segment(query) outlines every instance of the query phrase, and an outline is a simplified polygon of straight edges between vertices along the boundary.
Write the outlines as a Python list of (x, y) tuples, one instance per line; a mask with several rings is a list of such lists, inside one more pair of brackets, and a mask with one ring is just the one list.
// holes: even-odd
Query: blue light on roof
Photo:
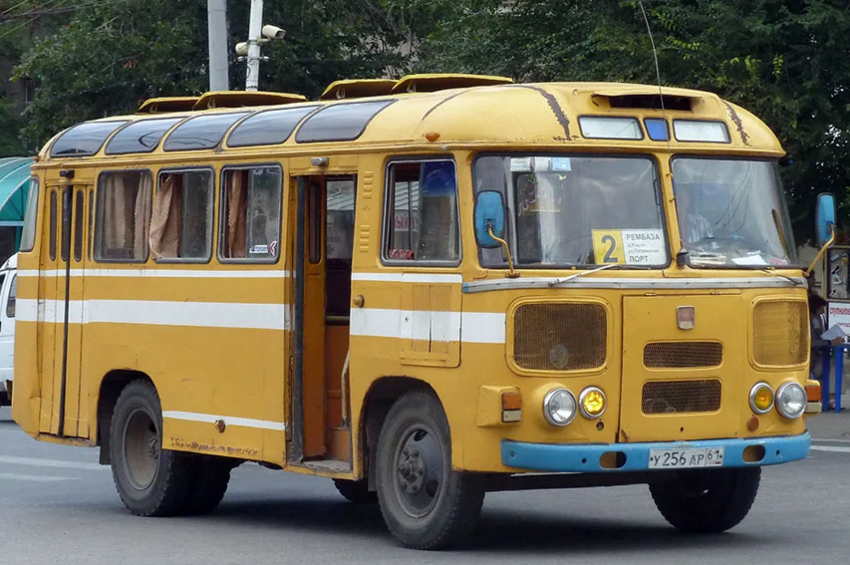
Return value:
[(669, 132), (668, 125), (665, 119), (661, 118), (646, 118), (644, 121), (649, 138), (654, 141), (669, 141)]

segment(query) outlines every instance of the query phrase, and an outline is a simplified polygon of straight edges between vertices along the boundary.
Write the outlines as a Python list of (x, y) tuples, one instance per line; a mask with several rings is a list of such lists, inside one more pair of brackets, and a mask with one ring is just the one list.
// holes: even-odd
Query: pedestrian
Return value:
[(831, 345), (840, 345), (844, 343), (844, 339), (839, 337), (829, 341), (820, 337), (826, 332), (825, 308), (827, 304), (826, 300), (813, 292), (810, 287), (809, 298), (810, 328), (811, 330), (811, 350), (810, 373), (813, 379), (820, 380), (822, 376), (823, 358), (824, 353), (828, 354), (828, 347)]

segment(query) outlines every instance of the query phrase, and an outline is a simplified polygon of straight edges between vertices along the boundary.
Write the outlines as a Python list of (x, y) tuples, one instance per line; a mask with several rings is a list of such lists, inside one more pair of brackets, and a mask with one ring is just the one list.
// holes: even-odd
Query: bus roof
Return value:
[[(255, 145), (311, 149), (317, 146), (414, 145), (465, 146), (483, 148), (540, 148), (559, 151), (602, 150), (670, 150), (675, 152), (744, 153), (780, 156), (784, 154), (777, 138), (762, 121), (746, 110), (711, 93), (685, 89), (618, 83), (565, 83), (496, 84), (423, 92), (384, 95), (387, 84), (377, 91), (381, 94), (348, 100), (296, 101), (290, 97), (285, 104), (233, 107), (160, 114), (138, 114), (106, 118), (74, 126), (52, 138), (39, 155), (40, 162), (112, 156), (110, 141), (131, 125), (137, 130), (160, 129), (158, 136), (147, 134), (148, 143), (138, 153), (167, 153), (171, 151), (223, 151), (243, 152)], [(207, 122), (217, 124), (220, 137), (211, 136), (208, 145), (169, 143), (170, 136), (190, 128), (194, 140)], [(715, 127), (725, 130), (725, 137), (703, 132)], [(620, 118), (620, 122), (601, 122), (592, 118)], [(626, 129), (603, 127), (621, 122)], [(136, 124), (144, 120), (159, 120), (158, 124)], [(666, 138), (657, 137), (666, 125)], [(203, 120), (191, 122), (199, 116), (209, 116)], [(646, 119), (655, 122), (651, 130)], [(75, 145), (74, 136), (83, 140)]]

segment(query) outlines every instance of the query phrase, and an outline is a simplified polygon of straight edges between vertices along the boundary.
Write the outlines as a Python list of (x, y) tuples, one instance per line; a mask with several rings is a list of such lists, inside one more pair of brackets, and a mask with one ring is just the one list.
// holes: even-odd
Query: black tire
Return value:
[(122, 501), (132, 513), (142, 516), (171, 516), (181, 512), (188, 498), (196, 468), (197, 460), (193, 455), (162, 449), (162, 417), (160, 401), (155, 388), (148, 381), (138, 380), (130, 383), (122, 391), (115, 405), (110, 432), (110, 454), (114, 482)]
[(210, 456), (198, 456), (195, 471), (189, 493), (180, 514), (189, 515), (201, 515), (210, 513), (216, 509), (226, 493), (234, 463), (226, 458)]
[(657, 507), (666, 520), (673, 526), (682, 531), (692, 533), (718, 533), (731, 529), (744, 519), (753, 505), (759, 487), (761, 471), (760, 467), (679, 472), (675, 478), (649, 485), (650, 492)]
[(418, 391), (405, 394), (391, 408), (381, 429), (376, 456), (376, 483), (381, 512), (389, 530), (404, 546), (414, 549), (436, 550), (460, 543), (474, 528), (480, 514), (485, 492), (483, 479), (478, 475), (453, 471), (452, 466), (451, 436), (447, 419), (440, 403), (433, 394)]
[(350, 502), (357, 504), (373, 504), (378, 502), (377, 492), (368, 490), (368, 481), (364, 480), (355, 481), (338, 479), (334, 479), (333, 481), (336, 488), (341, 495)]

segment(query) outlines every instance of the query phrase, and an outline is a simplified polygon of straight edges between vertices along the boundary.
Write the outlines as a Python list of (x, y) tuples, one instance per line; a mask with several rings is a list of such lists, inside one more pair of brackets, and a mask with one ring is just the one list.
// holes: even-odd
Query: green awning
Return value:
[(8, 226), (21, 225), (23, 221), (29, 189), (28, 182), (30, 175), (30, 167), (33, 161), (29, 158), (18, 158), (0, 158), (0, 226), (4, 225)]

